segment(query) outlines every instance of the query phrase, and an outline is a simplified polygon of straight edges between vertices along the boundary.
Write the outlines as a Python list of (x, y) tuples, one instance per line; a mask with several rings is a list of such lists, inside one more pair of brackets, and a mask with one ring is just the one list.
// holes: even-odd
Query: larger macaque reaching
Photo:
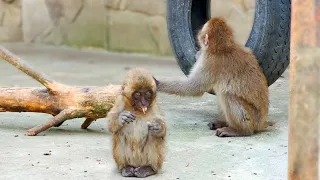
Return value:
[(118, 96), (114, 106), (108, 114), (109, 123), (108, 128), (113, 135), (113, 157), (123, 177), (146, 177), (157, 173), (162, 166), (164, 158), (165, 142), (167, 127), (162, 113), (156, 102), (156, 84), (151, 74), (143, 69), (134, 69), (129, 71), (122, 85), (122, 94)]
[(213, 121), (209, 124), (210, 129), (217, 130), (216, 135), (220, 137), (231, 136), (248, 136), (260, 131), (266, 127), (273, 124), (273, 122), (267, 122), (266, 119), (268, 112), (269, 98), (267, 82), (266, 78), (261, 70), (255, 57), (248, 49), (235, 43), (233, 37), (232, 29), (226, 23), (222, 18), (212, 18), (202, 28), (198, 35), (198, 40), (200, 44), (200, 53), (196, 62), (187, 78), (173, 80), (169, 79), (156, 79), (158, 91), (185, 96), (201, 96), (206, 92), (214, 91), (217, 96), (221, 119)]

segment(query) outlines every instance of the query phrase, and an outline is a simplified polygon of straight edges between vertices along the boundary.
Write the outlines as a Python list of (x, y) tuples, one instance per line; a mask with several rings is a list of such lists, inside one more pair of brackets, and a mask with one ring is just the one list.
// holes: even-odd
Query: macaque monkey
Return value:
[(220, 137), (248, 136), (260, 131), (266, 127), (275, 123), (273, 122), (267, 122), (266, 119), (268, 112), (269, 100), (267, 80), (259, 66), (258, 61), (249, 49), (243, 46), (236, 44), (233, 38), (232, 30), (222, 18), (212, 18), (207, 22), (199, 32), (197, 37), (200, 45), (200, 51), (197, 60), (190, 73), (186, 78), (172, 80), (168, 79), (159, 80), (154, 78), (157, 84), (157, 88), (159, 92), (184, 96), (201, 96), (206, 92), (215, 92), (218, 100), (218, 107), (221, 116), (219, 120), (215, 120), (208, 124), (211, 130), (217, 130), (216, 135)]
[(122, 93), (117, 98), (114, 106), (108, 114), (107, 118), (109, 119), (108, 125), (108, 129), (113, 135), (113, 156), (119, 170), (124, 177), (137, 177), (141, 178), (156, 174), (161, 168), (163, 163), (165, 151), (165, 141), (167, 126), (164, 120), (163, 114), (158, 106), (156, 99), (156, 84), (151, 74), (143, 69), (138, 68), (129, 71), (122, 85)]

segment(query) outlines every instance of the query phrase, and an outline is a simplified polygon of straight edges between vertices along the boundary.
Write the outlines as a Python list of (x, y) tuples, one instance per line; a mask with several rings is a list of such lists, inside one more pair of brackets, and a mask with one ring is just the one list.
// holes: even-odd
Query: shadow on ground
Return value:
[[(168, 144), (168, 153), (161, 174), (147, 179), (178, 179), (182, 180), (197, 179), (240, 180), (287, 180), (288, 106), (288, 74), (287, 70), (279, 80), (270, 87), (270, 110), (268, 119), (279, 121), (276, 125), (267, 131), (251, 137), (227, 138), (219, 138), (214, 135), (214, 131), (208, 130), (207, 123), (211, 120), (217, 118), (216, 97), (208, 94), (200, 98), (180, 98), (159, 93), (159, 102), (166, 115), (169, 127)], [(1, 179), (31, 179), (35, 180), (52, 179), (93, 179), (108, 179), (112, 180), (123, 179), (116, 171), (111, 152), (111, 135), (106, 131), (107, 125), (106, 119), (100, 119), (92, 124), (87, 131), (80, 129), (83, 119), (67, 121), (60, 128), (52, 128), (34, 137), (23, 136), (26, 130), (47, 120), (50, 116), (45, 114), (25, 113), (0, 113), (0, 142), (1, 146), (0, 161), (0, 169)], [(97, 50), (78, 50), (69, 48), (21, 44), (1, 44), (21, 57), (37, 69), (47, 74), (57, 81), (72, 85), (105, 85), (110, 83), (119, 84), (128, 69), (136, 66), (148, 68), (156, 77), (173, 76), (179, 76), (183, 75), (173, 58), (154, 57), (150, 56), (109, 53)], [(0, 86), (40, 86), (40, 85), (4, 61), (0, 59)], [(43, 154), (52, 153), (48, 156)]]

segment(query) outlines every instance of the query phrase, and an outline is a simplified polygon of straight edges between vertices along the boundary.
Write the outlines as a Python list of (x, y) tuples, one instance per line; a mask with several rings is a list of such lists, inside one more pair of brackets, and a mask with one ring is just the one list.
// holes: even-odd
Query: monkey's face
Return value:
[(153, 96), (154, 94), (152, 90), (144, 88), (145, 89), (139, 89), (133, 92), (132, 95), (132, 105), (135, 109), (135, 110), (143, 112), (145, 114), (149, 108), (152, 103), (154, 97)]

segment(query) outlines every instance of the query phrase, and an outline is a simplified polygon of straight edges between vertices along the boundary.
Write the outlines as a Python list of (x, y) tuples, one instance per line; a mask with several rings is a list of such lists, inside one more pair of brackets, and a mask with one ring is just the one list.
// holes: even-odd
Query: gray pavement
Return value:
[[(270, 88), (270, 110), (268, 120), (278, 120), (276, 125), (265, 132), (249, 137), (225, 138), (219, 138), (214, 135), (214, 131), (208, 130), (207, 123), (211, 120), (217, 118), (216, 96), (207, 94), (200, 98), (185, 98), (163, 94), (159, 94), (159, 102), (166, 116), (169, 129), (167, 145), (168, 149), (163, 169), (158, 175), (150, 177), (147, 179), (212, 180), (287, 180), (288, 124), (288, 70)], [(67, 121), (60, 128), (52, 128), (34, 137), (23, 136), (25, 132), (30, 128), (47, 120), (50, 116), (45, 114), (27, 113), (0, 113), (0, 180), (37, 180), (90, 179), (95, 180), (99, 179), (114, 180), (131, 178), (122, 178), (116, 171), (111, 151), (111, 136), (107, 129), (107, 119), (100, 119), (92, 124), (87, 131), (79, 128), (84, 120), (80, 119)], [(80, 50), (66, 47), (58, 47), (29, 44), (1, 44), (7, 48), (21, 57), (30, 64), (59, 82), (71, 85), (91, 85), (102, 86), (110, 83), (119, 84), (124, 76), (128, 68), (137, 67), (145, 67), (157, 77), (174, 76), (183, 76), (173, 57), (158, 57), (134, 54), (125, 54), (109, 53), (101, 50), (91, 49)], [(0, 86), (40, 86), (39, 84), (4, 61), (0, 59)], [(49, 156), (43, 154), (51, 152)]]

